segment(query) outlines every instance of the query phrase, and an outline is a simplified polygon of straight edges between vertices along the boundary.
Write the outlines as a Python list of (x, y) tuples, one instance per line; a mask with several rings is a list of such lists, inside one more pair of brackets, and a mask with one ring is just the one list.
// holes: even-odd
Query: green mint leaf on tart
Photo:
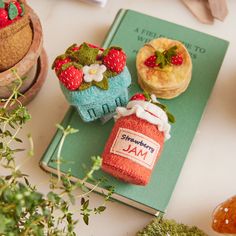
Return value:
[(172, 64), (172, 58), (177, 55), (176, 49), (177, 51), (177, 47), (176, 45), (172, 47), (167, 50), (166, 50), (162, 52), (157, 50), (158, 51), (155, 51), (156, 60), (156, 64), (162, 69), (166, 66)]
[(93, 84), (94, 85), (101, 89), (106, 90), (108, 90), (109, 87), (108, 78), (103, 78), (103, 80), (99, 82), (94, 81), (92, 82)]
[(93, 48), (89, 47), (86, 43), (83, 43), (80, 48), (80, 50), (73, 53), (73, 55), (77, 60), (78, 63), (84, 65), (90, 65), (95, 63), (99, 52), (99, 49), (97, 48)]
[(81, 91), (85, 90), (91, 87), (92, 86), (92, 82), (87, 83), (85, 82), (84, 82), (80, 85), (79, 90)]
[(12, 2), (10, 2), (8, 12), (8, 16), (10, 20), (11, 20), (15, 19), (18, 15), (18, 10), (14, 3)]
[(22, 11), (20, 15), (21, 16), (23, 16), (25, 13), (25, 5), (22, 3), (20, 3), (20, 4)]
[(177, 51), (177, 46), (176, 45), (172, 47), (165, 51), (164, 50), (165, 57), (168, 63), (171, 63), (171, 59), (172, 57), (177, 55), (176, 49)]
[(160, 52), (161, 51), (157, 51), (155, 52), (156, 58), (156, 64), (161, 68), (162, 68), (167, 65), (167, 61), (165, 57), (164, 53)]
[(5, 8), (5, 4), (4, 4), (3, 0), (0, 0), (0, 9), (1, 9)]

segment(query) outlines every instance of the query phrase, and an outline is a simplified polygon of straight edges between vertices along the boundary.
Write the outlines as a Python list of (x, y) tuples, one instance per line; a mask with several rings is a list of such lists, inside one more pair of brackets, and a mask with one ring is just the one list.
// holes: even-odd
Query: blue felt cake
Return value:
[(117, 47), (111, 47), (105, 50), (103, 49), (87, 43), (83, 43), (81, 46), (73, 45), (67, 49), (65, 53), (55, 59), (53, 67), (60, 81), (61, 88), (68, 102), (77, 109), (79, 114), (83, 121), (88, 122), (95, 120), (115, 111), (116, 107), (126, 105), (128, 101), (128, 88), (131, 83), (131, 76), (127, 67), (126, 66), (126, 55), (122, 49)]

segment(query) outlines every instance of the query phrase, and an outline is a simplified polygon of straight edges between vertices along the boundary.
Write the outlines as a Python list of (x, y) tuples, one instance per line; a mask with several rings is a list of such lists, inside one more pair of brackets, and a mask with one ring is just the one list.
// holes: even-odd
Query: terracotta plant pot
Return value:
[(30, 25), (29, 14), (29, 9), (30, 8), (26, 7), (26, 12), (23, 17), (22, 17), (10, 25), (0, 30), (0, 72), (4, 71), (12, 67), (13, 66), (23, 58), (28, 51), (32, 43), (32, 36), (33, 34), (32, 29)]
[[(14, 83), (13, 83), (16, 79), (12, 73), (12, 69), (16, 69), (18, 74), (22, 78), (27, 78), (23, 82), (20, 92), (25, 93), (31, 88), (38, 78), (38, 76), (40, 73), (46, 76), (47, 64), (47, 58), (45, 52), (43, 52), (43, 56), (41, 59), (39, 58), (42, 53), (43, 48), (42, 45), (43, 45), (42, 28), (38, 17), (31, 8), (27, 6), (28, 12), (29, 12), (30, 28), (33, 34), (32, 42), (26, 55), (22, 58), (19, 62), (9, 69), (2, 72), (0, 72), (0, 98), (6, 98), (10, 96), (11, 92), (11, 88)], [(43, 60), (44, 67), (39, 67), (40, 62)], [(27, 31), (29, 37), (29, 30), (25, 30)], [(10, 57), (11, 54), (8, 54), (8, 57)], [(44, 71), (39, 72), (39, 69)]]

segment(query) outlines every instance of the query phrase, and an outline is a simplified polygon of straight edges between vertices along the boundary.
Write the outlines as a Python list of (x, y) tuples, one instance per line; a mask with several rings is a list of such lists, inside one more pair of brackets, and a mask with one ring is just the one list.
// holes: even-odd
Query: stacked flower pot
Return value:
[[(0, 99), (8, 98), (10, 95), (13, 87), (17, 78), (12, 72), (13, 68), (21, 78), (24, 78), (20, 91), (24, 95), (19, 98), (23, 104), (26, 104), (33, 99), (41, 87), (46, 77), (48, 65), (46, 53), (43, 48), (42, 28), (38, 17), (32, 9), (27, 5), (25, 1), (16, 0), (12, 1), (6, 1), (0, 0)], [(0, 102), (0, 106), (3, 106), (4, 102)]]

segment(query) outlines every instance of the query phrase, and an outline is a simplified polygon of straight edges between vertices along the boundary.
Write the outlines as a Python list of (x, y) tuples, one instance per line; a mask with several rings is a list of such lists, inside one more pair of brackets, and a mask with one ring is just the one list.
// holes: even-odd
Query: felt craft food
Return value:
[(28, 10), (27, 6), (23, 2), (18, 0), (14, 1), (6, 1), (0, 0), (0, 72), (4, 71), (15, 65), (18, 62), (25, 56), (31, 46), (33, 33), (30, 24)]
[(233, 197), (220, 204), (216, 209), (213, 214), (212, 228), (217, 232), (226, 235), (236, 235), (236, 196), (233, 196)]
[(167, 112), (167, 108), (162, 104), (157, 101), (155, 95), (150, 95), (146, 94), (137, 94), (133, 96), (127, 105), (127, 107), (120, 107), (116, 108), (117, 114), (115, 118), (116, 121), (102, 155), (102, 169), (106, 172), (126, 182), (139, 185), (144, 185), (148, 184), (154, 166), (161, 154), (163, 147), (164, 141), (170, 138), (170, 125), (168, 121), (174, 122), (173, 116)]
[(131, 77), (127, 67), (126, 66), (126, 54), (120, 47), (110, 47), (105, 50), (91, 44), (84, 43), (79, 46), (73, 45), (67, 49), (65, 53), (55, 59), (53, 66), (60, 82), (61, 88), (66, 98), (70, 104), (76, 107), (83, 121), (87, 122), (95, 120), (109, 113), (114, 112), (117, 106), (125, 106), (128, 101), (128, 87), (131, 83)]
[(136, 65), (138, 73), (138, 81), (142, 89), (152, 94), (154, 94), (159, 98), (170, 99), (176, 97), (182, 93), (186, 90), (190, 82), (192, 74), (192, 65), (191, 58), (186, 48), (181, 42), (165, 38), (157, 38), (144, 45), (139, 51), (137, 55), (136, 61)]

